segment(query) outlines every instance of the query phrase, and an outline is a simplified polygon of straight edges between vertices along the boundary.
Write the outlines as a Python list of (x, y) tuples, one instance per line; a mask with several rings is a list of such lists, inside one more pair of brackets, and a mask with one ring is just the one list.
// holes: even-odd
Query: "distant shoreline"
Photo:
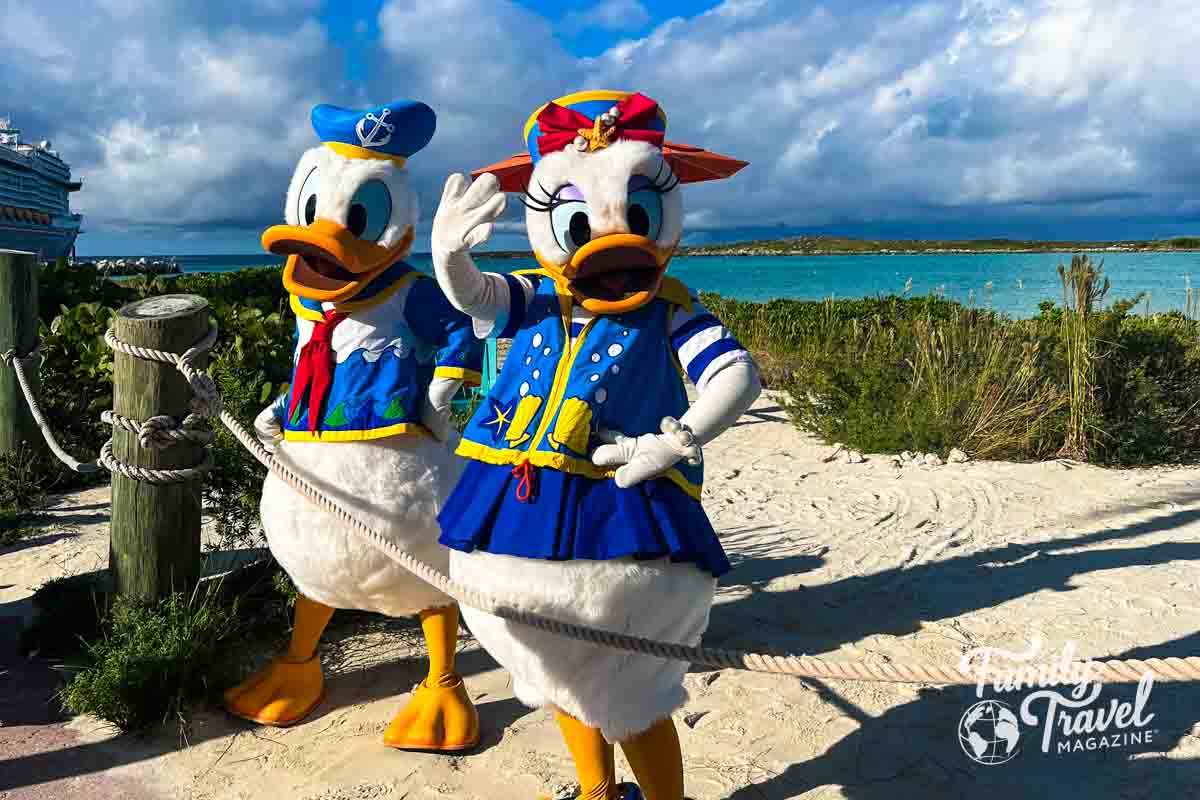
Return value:
[[(1200, 237), (1184, 237), (1155, 241), (1116, 241), (1112, 242), (1012, 240), (996, 239), (972, 240), (866, 240), (835, 237), (801, 237), (787, 239), (750, 241), (680, 247), (676, 255), (690, 257), (771, 256), (909, 255), (1037, 254), (1050, 253), (1200, 253)], [(482, 259), (513, 260), (534, 258), (532, 251), (492, 251), (476, 253), (476, 257)]]
[[(1078, 253), (1200, 253), (1200, 237), (1183, 237), (1154, 241), (1044, 241), (995, 239), (969, 240), (869, 240), (822, 236), (769, 240), (756, 240), (716, 244), (679, 247), (675, 255), (688, 257), (773, 256), (789, 257), (804, 256), (883, 255), (956, 255)], [(533, 251), (496, 250), (475, 252), (473, 257), (483, 260), (534, 260)], [(239, 254), (203, 256), (181, 254), (173, 256), (146, 256), (151, 260), (234, 257)], [(81, 255), (77, 260), (83, 262), (96, 262), (107, 257)], [(113, 257), (109, 260), (129, 262), (136, 261), (137, 257)], [(430, 257), (430, 253), (413, 253), (417, 256)]]

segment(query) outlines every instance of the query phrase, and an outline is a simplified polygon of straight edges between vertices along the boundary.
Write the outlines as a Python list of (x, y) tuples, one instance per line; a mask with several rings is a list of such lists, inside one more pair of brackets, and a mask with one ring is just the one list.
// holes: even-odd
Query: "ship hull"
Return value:
[(0, 223), (0, 250), (15, 250), (35, 253), (42, 261), (53, 261), (70, 254), (79, 232), (77, 228), (61, 228), (15, 223), (6, 220)]

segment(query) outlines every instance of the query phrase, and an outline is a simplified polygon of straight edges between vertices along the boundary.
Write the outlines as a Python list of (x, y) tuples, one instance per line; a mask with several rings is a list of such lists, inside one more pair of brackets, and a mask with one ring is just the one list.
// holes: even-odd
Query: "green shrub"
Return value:
[(869, 452), (944, 452), (959, 446), (981, 457), (1024, 457), (1046, 453), (1066, 400), (1042, 372), (1044, 360), (1038, 336), (1032, 326), (1012, 325), (988, 313), (962, 310), (945, 319), (881, 317), (837, 326), (804, 344), (780, 386), (788, 395), (784, 403), (798, 425), (830, 442), (837, 441)]
[(200, 588), (190, 596), (171, 594), (155, 605), (143, 605), (120, 598), (114, 600), (100, 637), (86, 647), (87, 664), (60, 693), (64, 706), (72, 712), (92, 714), (111, 723), (124, 732), (141, 731), (175, 718), (184, 720), (191, 707), (230, 682), (232, 676), (220, 668), (227, 662), (221, 652), (236, 631), (237, 603), (225, 607), (217, 601), (217, 591)]

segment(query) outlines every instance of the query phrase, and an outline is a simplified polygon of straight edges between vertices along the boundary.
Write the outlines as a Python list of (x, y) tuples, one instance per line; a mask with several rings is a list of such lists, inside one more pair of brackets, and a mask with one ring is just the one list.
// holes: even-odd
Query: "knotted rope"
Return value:
[[(181, 423), (167, 415), (158, 415), (139, 422), (110, 410), (102, 412), (101, 421), (136, 435), (141, 448), (162, 450), (183, 442), (203, 446), (210, 444), (215, 434), (205, 426), (205, 419), (219, 413), (222, 403), (211, 376), (195, 367), (193, 360), (212, 347), (217, 337), (217, 326), (213, 323), (204, 337), (184, 353), (179, 354), (131, 345), (118, 339), (111, 328), (105, 333), (105, 342), (110, 348), (136, 357), (175, 365), (188, 381), (193, 393), (190, 413)], [(24, 369), (25, 364), (40, 353), (43, 341), (39, 338), (30, 353), (19, 354), (14, 348), (0, 354), (0, 361), (13, 367), (25, 400), (44, 439), (53, 454), (70, 469), (79, 473), (92, 473), (104, 469), (132, 479), (161, 485), (194, 480), (211, 470), (214, 464), (211, 451), (206, 448), (201, 463), (191, 467), (168, 469), (155, 469), (128, 464), (115, 456), (112, 437), (104, 443), (96, 461), (80, 462), (62, 448), (44, 416)]]
[[(208, 335), (185, 353), (177, 354), (133, 346), (118, 340), (110, 329), (105, 338), (111, 348), (137, 357), (173, 364), (186, 376), (195, 393), (195, 413), (214, 412), (235, 437), (269, 471), (315, 505), (324, 510), (394, 562), (458, 602), (506, 620), (592, 644), (706, 666), (832, 680), (971, 685), (981, 681), (977, 671), (926, 664), (837, 662), (800, 654), (719, 649), (657, 641), (545, 617), (501, 599), (460, 584), (414, 556), (328, 497), (282, 462), (274, 458), (264, 445), (222, 406), (212, 378), (194, 366), (190, 361), (216, 341), (216, 327), (213, 323)], [(1095, 682), (1136, 682), (1149, 671), (1159, 681), (1200, 680), (1200, 657), (1090, 661), (1080, 665)], [(103, 464), (105, 451), (111, 452), (111, 439), (100, 456)], [(18, 370), (20, 361), (5, 353)], [(1024, 665), (1025, 670), (1038, 665)]]

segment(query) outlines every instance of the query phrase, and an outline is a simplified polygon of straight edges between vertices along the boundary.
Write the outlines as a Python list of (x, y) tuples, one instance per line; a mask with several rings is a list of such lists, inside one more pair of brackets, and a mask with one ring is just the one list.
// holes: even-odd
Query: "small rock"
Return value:
[(942, 466), (944, 463), (940, 457), (933, 453), (929, 453), (924, 456), (923, 462), (926, 466), (935, 467)]
[(866, 460), (860, 451), (851, 450), (846, 453), (846, 462), (849, 464), (861, 464)]
[(948, 458), (949, 463), (965, 463), (970, 461), (970, 456), (963, 451), (957, 448), (953, 448), (949, 453)]
[(905, 463), (913, 463), (918, 460), (916, 455), (910, 451), (903, 451), (900, 456), (901, 460)]
[(697, 712), (692, 712), (685, 715), (684, 714), (683, 721), (688, 728), (693, 729), (695, 728), (697, 723), (710, 712), (704, 711), (699, 711)]
[(725, 472), (722, 476), (722, 478), (727, 480), (737, 478), (740, 474), (740, 469), (732, 469)]

